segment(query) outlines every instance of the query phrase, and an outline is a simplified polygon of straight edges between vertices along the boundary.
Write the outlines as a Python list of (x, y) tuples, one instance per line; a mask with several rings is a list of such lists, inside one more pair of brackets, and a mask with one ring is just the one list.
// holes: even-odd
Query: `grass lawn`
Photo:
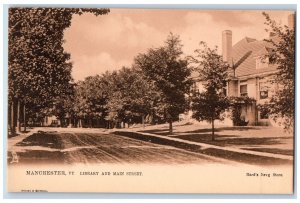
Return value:
[(277, 127), (265, 126), (256, 126), (232, 127), (216, 126), (215, 131), (216, 136), (216, 140), (214, 141), (211, 140), (211, 126), (205, 126), (197, 124), (183, 123), (174, 123), (174, 131), (173, 135), (169, 135), (168, 129), (168, 125), (159, 125), (155, 127), (151, 126), (138, 130), (144, 132), (167, 136), (170, 136), (186, 140), (197, 142), (210, 144), (225, 147), (230, 147), (270, 153), (288, 155), (293, 155), (293, 133), (286, 132), (282, 129)]

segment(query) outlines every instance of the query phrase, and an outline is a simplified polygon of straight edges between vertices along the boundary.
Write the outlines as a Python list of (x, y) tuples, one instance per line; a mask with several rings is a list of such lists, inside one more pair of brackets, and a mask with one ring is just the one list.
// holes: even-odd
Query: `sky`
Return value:
[[(266, 30), (265, 19), (261, 11), (239, 10), (206, 10), (184, 9), (112, 9), (109, 14), (97, 17), (91, 14), (75, 15), (72, 17), (71, 27), (65, 30), (64, 36), (65, 42), (64, 47), (67, 52), (71, 54), (71, 60), (73, 64), (72, 75), (75, 81), (83, 80), (85, 77), (103, 73), (108, 70), (117, 70), (124, 66), (129, 67), (133, 64), (134, 57), (141, 53), (146, 53), (149, 48), (155, 48), (163, 45), (170, 32), (179, 36), (183, 45), (183, 51), (185, 56), (192, 55), (195, 49), (199, 48), (199, 42), (204, 41), (211, 47), (217, 46), (221, 55), (221, 42), (223, 30), (231, 30), (234, 44), (245, 37), (249, 37), (261, 40), (268, 37)], [(287, 16), (293, 12), (287, 11), (266, 11), (271, 17), (271, 18), (282, 24), (287, 24)]]

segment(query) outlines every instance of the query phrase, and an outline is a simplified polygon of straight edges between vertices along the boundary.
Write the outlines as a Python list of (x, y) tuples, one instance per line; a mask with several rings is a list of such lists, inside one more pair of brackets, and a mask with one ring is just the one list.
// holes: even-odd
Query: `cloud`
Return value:
[(198, 48), (198, 45), (200, 41), (202, 41), (206, 42), (209, 46), (213, 46), (221, 44), (220, 43), (220, 30), (224, 29), (226, 26), (224, 23), (220, 22), (214, 22), (214, 21), (211, 15), (207, 13), (201, 13), (193, 11), (188, 13), (185, 17), (186, 25), (181, 34), (181, 38), (184, 45), (183, 51), (187, 54), (192, 54), (194, 50)]
[(131, 61), (121, 60), (115, 60), (109, 53), (105, 52), (102, 52), (97, 55), (90, 56), (88, 55), (82, 55), (75, 59), (73, 63), (73, 68), (72, 75), (75, 80), (83, 80), (85, 77), (94, 75), (99, 74), (99, 75), (105, 72), (106, 71), (119, 69), (124, 66), (128, 67), (131, 63)]
[[(184, 52), (187, 54), (193, 54), (193, 51), (198, 48), (198, 44), (201, 40), (205, 42), (211, 47), (218, 46), (219, 53), (221, 54), (221, 50), (222, 30), (231, 30), (233, 34), (233, 44), (237, 43), (237, 42), (246, 37), (250, 37), (259, 40), (269, 37), (265, 30), (266, 26), (264, 23), (265, 19), (262, 14), (262, 11), (209, 11), (204, 12), (192, 11), (185, 15), (184, 20), (185, 18), (186, 25), (180, 34), (184, 45)], [(272, 18), (273, 18), (277, 21), (281, 20), (283, 24), (287, 24), (287, 16), (289, 12), (273, 11), (269, 12)]]
[[(71, 53), (71, 59), (74, 63), (73, 71), (77, 73), (72, 74), (76, 80), (78, 76), (90, 74), (96, 72), (96, 66), (105, 65), (105, 67), (116, 69), (123, 65), (129, 65), (128, 60), (132, 62), (134, 57), (139, 53), (144, 52), (149, 48), (161, 45), (166, 36), (160, 31), (154, 27), (142, 22), (137, 23), (129, 17), (116, 13), (111, 15), (95, 17), (91, 14), (85, 14), (81, 16), (74, 16), (72, 20), (72, 26), (65, 31), (65, 36), (66, 42), (64, 46), (66, 51)], [(121, 64), (121, 62), (126, 62), (125, 64)]]
[(164, 34), (153, 27), (143, 23), (137, 23), (127, 16), (123, 16), (117, 13), (118, 14), (96, 17), (91, 14), (86, 14), (82, 16), (75, 16), (72, 22), (72, 26), (65, 33), (65, 37), (67, 40), (66, 49), (74, 50), (79, 49), (82, 54), (90, 55), (97, 54), (104, 51), (109, 51), (113, 55), (119, 58), (123, 56), (125, 57), (135, 51), (139, 51), (145, 47), (155, 46), (161, 43), (163, 38)]
[[(261, 11), (236, 11), (227, 11), (217, 10), (213, 11), (201, 10), (164, 10), (142, 9), (111, 9), (111, 12), (107, 15), (97, 17), (91, 14), (74, 15), (72, 19), (72, 26), (65, 31), (66, 44), (64, 44), (65, 50), (71, 54), (71, 59), (74, 63), (73, 70), (73, 75), (75, 80), (107, 70), (120, 69), (123, 65), (130, 66), (134, 58), (137, 54), (146, 52), (149, 48), (161, 46), (171, 31), (175, 34), (179, 34), (184, 46), (183, 50), (186, 55), (191, 55), (195, 49), (199, 48), (198, 43), (203, 40), (211, 47), (218, 46), (221, 53), (221, 38), (223, 30), (232, 30), (233, 34), (233, 44), (247, 36), (261, 40), (269, 35), (265, 32), (264, 18)], [(277, 21), (281, 21), (285, 25), (287, 21), (287, 15), (291, 12), (285, 11), (266, 11)]]

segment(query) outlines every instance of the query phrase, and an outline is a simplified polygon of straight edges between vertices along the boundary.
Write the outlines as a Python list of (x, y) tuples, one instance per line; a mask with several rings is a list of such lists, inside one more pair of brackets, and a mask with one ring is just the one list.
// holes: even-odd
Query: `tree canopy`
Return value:
[(32, 100), (37, 103), (47, 101), (51, 98), (62, 94), (68, 87), (70, 81), (72, 80), (71, 75), (72, 64), (68, 61), (71, 55), (63, 51), (63, 33), (65, 29), (71, 25), (72, 14), (81, 14), (84, 12), (90, 12), (96, 15), (106, 14), (109, 10), (105, 9), (82, 9), (60, 8), (9, 8), (9, 65), (10, 99), (15, 98), (27, 100)]
[(270, 63), (275, 64), (277, 67), (278, 72), (276, 73), (275, 78), (273, 82), (277, 87), (275, 94), (271, 98), (270, 102), (263, 106), (264, 110), (267, 110), (272, 117), (276, 120), (283, 119), (282, 123), (285, 129), (290, 130), (294, 127), (295, 105), (295, 29), (287, 26), (281, 26), (274, 21), (267, 13), (263, 13), (266, 19), (265, 24), (269, 27), (267, 30), (268, 32), (272, 32), (274, 37), (265, 40), (271, 44), (273, 50), (265, 57), (269, 57)]
[[(18, 103), (18, 107), (22, 103), (28, 106), (35, 106), (31, 110), (35, 109), (40, 112), (42, 108), (52, 106), (53, 100), (62, 95), (69, 94), (68, 90), (72, 88), (72, 80), (71, 73), (72, 65), (69, 61), (71, 55), (64, 51), (63, 42), (64, 30), (71, 25), (72, 14), (77, 14), (81, 15), (85, 12), (89, 12), (98, 15), (108, 14), (109, 9), (91, 9), (69, 8), (9, 8), (9, 51), (9, 57), (8, 62), (9, 70), (8, 74), (9, 82), (9, 100), (12, 107), (11, 111), (15, 112), (14, 103)], [(11, 130), (14, 131), (14, 120), (11, 123)]]
[(139, 54), (135, 59), (135, 66), (141, 69), (145, 75), (147, 79), (157, 87), (160, 92), (160, 99), (158, 107), (158, 111), (159, 111), (163, 114), (165, 119), (169, 122), (170, 126), (169, 130), (172, 134), (172, 122), (178, 119), (178, 115), (186, 110), (188, 106), (186, 95), (189, 91), (191, 83), (190, 76), (192, 70), (188, 68), (188, 64), (187, 60), (182, 58), (182, 45), (180, 41), (179, 36), (174, 35), (171, 33), (165, 42), (165, 45), (161, 47), (149, 49), (147, 53), (143, 54)]
[(206, 43), (202, 42), (200, 44), (201, 48), (196, 50), (195, 49), (196, 56), (191, 58), (193, 62), (194, 62), (196, 66), (195, 68), (199, 73), (201, 81), (203, 84), (205, 91), (198, 93), (194, 93), (192, 100), (192, 107), (193, 113), (192, 117), (199, 121), (206, 120), (212, 124), (212, 140), (215, 140), (214, 127), (214, 120), (218, 119), (221, 120), (223, 119), (223, 113), (229, 106), (229, 101), (226, 96), (224, 92), (224, 87), (226, 87), (227, 72), (230, 66), (225, 62), (223, 62), (222, 56), (217, 54), (218, 53), (217, 48), (212, 49), (208, 47)]

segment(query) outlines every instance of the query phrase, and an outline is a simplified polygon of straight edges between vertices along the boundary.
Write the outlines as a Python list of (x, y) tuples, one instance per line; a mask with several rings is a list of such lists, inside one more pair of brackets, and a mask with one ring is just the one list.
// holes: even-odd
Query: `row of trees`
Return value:
[(21, 119), (24, 120), (25, 130), (28, 116), (41, 115), (51, 108), (56, 100), (61, 100), (71, 93), (68, 90), (72, 89), (71, 79), (71, 71), (72, 65), (69, 61), (70, 55), (63, 50), (63, 33), (65, 29), (71, 25), (72, 14), (81, 14), (85, 12), (89, 12), (96, 15), (100, 15), (108, 13), (109, 9), (100, 9), (46, 8), (9, 8), (9, 34), (8, 32), (9, 57), (8, 61), (9, 67), (8, 77), (9, 81), (9, 91), (8, 93), (10, 129), (12, 135), (16, 132), (16, 125), (19, 132), (21, 129)]
[[(211, 49), (204, 42), (200, 42), (200, 48), (196, 50), (194, 57), (183, 58), (182, 45), (178, 36), (170, 34), (164, 44), (157, 48), (151, 48), (147, 52), (136, 56), (132, 67), (88, 77), (83, 81), (76, 83), (72, 82), (71, 73), (72, 65), (69, 61), (70, 55), (63, 50), (63, 30), (70, 26), (72, 15), (90, 12), (99, 15), (109, 13), (108, 9), (54, 9), (12, 8), (9, 12), (9, 96), (10, 128), (12, 135), (15, 131), (15, 125), (19, 131), (22, 119), (25, 127), (29, 117), (39, 120), (48, 115), (54, 115), (61, 120), (61, 125), (111, 127), (126, 123), (143, 123), (147, 122), (156, 123), (168, 122), (170, 133), (172, 133), (172, 123), (178, 119), (178, 115), (189, 109), (194, 111), (193, 117), (198, 120), (206, 120), (212, 123), (212, 136), (214, 140), (214, 120), (223, 118), (223, 112), (235, 103), (236, 98), (228, 98), (224, 93), (229, 65), (223, 61), (216, 48)], [(272, 98), (271, 102), (265, 105), (270, 113), (283, 116), (289, 119), (286, 126), (292, 127), (295, 107), (286, 102), (294, 101), (294, 71), (294, 40), (294, 32), (286, 27), (280, 28), (265, 14), (267, 23), (275, 34), (280, 38), (280, 43), (273, 42), (274, 51), (272, 56), (279, 67), (277, 83), (282, 84), (284, 88)], [(190, 75), (192, 70), (198, 71), (201, 79), (204, 83), (205, 91), (198, 94), (190, 94), (192, 82)], [(289, 45), (289, 49), (285, 48)]]
[(156, 48), (149, 49), (147, 53), (141, 54), (135, 57), (133, 66), (129, 68), (124, 67), (118, 71), (107, 72), (101, 75), (87, 77), (84, 81), (80, 81), (75, 85), (73, 97), (67, 100), (69, 102), (62, 105), (56, 105), (56, 108), (62, 109), (57, 111), (61, 113), (60, 118), (64, 118), (66, 114), (70, 115), (72, 125), (76, 126), (84, 124), (86, 126), (102, 126), (111, 127), (121, 123), (130, 125), (132, 123), (143, 123), (147, 122), (154, 123), (169, 122), (170, 133), (172, 133), (172, 123), (178, 119), (178, 115), (186, 110), (189, 104), (187, 94), (189, 93), (192, 82), (190, 78), (191, 70), (188, 66), (188, 61), (182, 57), (182, 46), (180, 42), (179, 37), (171, 33), (168, 37), (163, 46)]

